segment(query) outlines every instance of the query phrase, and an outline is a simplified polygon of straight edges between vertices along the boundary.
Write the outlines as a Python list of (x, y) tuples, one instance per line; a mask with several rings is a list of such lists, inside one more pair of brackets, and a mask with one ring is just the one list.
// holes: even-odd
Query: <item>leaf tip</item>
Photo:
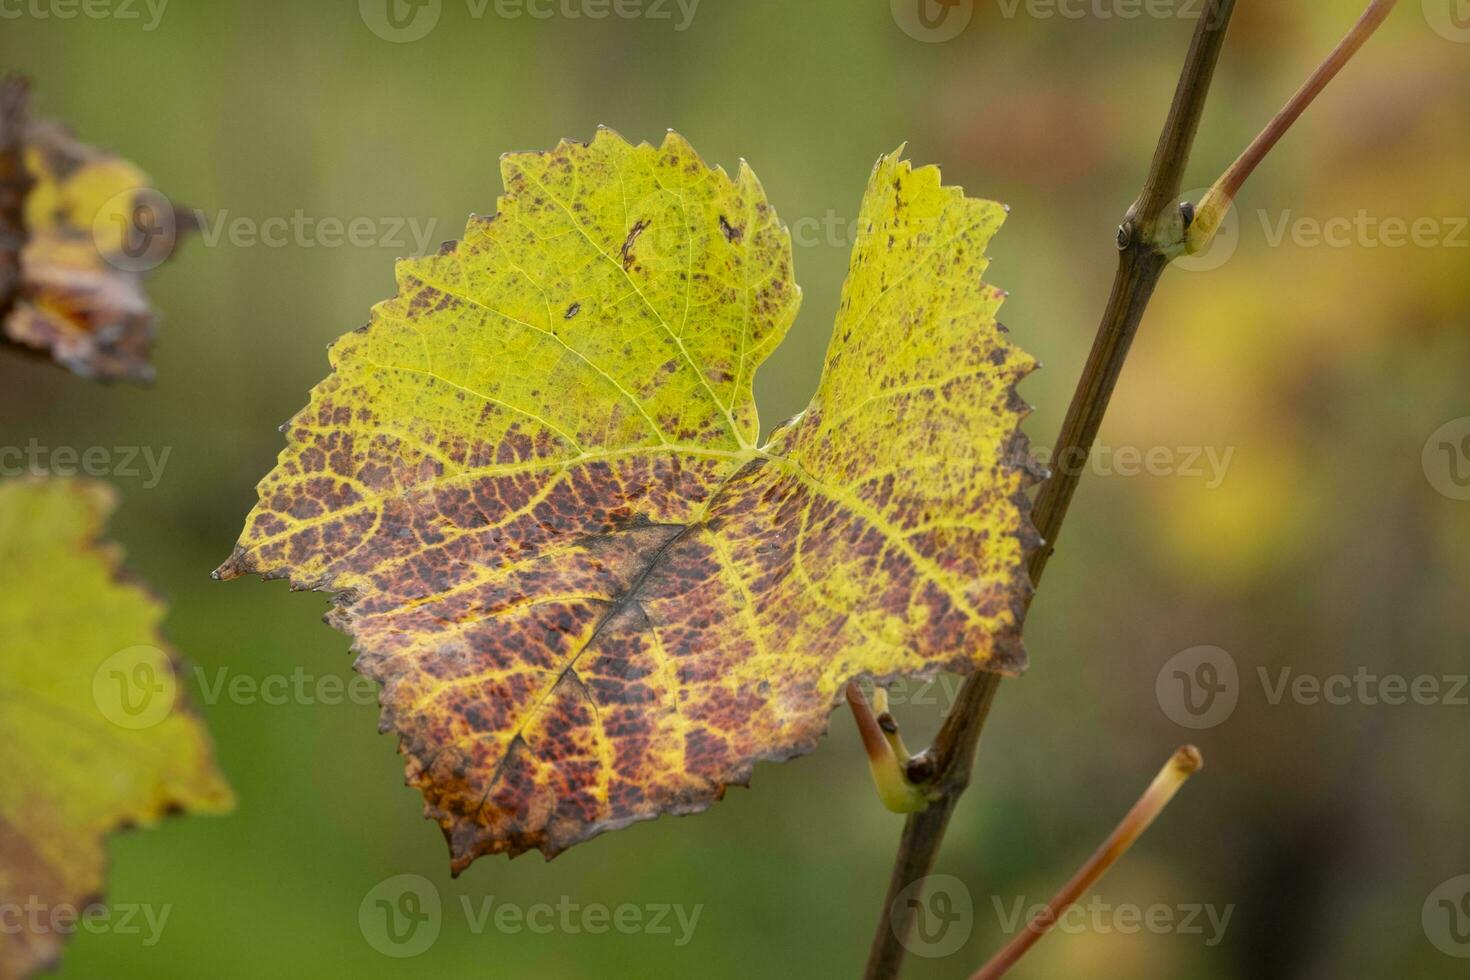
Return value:
[(212, 581), (228, 581), (239, 577), (246, 573), (244, 566), (245, 552), (243, 548), (237, 546), (226, 560), (210, 573)]

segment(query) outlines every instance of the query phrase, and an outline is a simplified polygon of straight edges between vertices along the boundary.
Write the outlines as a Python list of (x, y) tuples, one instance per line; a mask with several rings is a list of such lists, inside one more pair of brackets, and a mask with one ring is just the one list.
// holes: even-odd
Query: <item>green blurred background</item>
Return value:
[[(1409, 0), (1276, 152), (1243, 194), (1236, 250), (1212, 270), (1171, 270), (1152, 305), (1101, 438), (1108, 447), (1169, 450), (1170, 471), (1130, 476), (1122, 464), (1087, 476), (1027, 632), (1033, 669), (1003, 689), (937, 870), (963, 880), (974, 911), (956, 952), (910, 958), (911, 977), (964, 976), (1003, 943), (1013, 903), (1044, 901), (1109, 830), (1176, 744), (1196, 741), (1208, 766), (1095, 894), (1113, 907), (1232, 910), (1225, 930), (1126, 929), (1122, 914), (1047, 938), (1014, 977), (1464, 977), (1470, 943), (1434, 942), (1423, 918), (1432, 891), (1470, 870), (1470, 706), (1272, 701), (1257, 674), (1446, 676), (1467, 672), (1470, 505), (1455, 480), (1470, 459), (1420, 457), (1433, 432), (1470, 414), (1469, 12), (1459, 0)], [(907, 0), (731, 0), (634, 5), (645, 17), (592, 19), (598, 0), (560, 0), (547, 20), (444, 0), (436, 27), (412, 43), (382, 39), (382, 1), (171, 0), (157, 20), (139, 0), (104, 17), (57, 18), (55, 0), (7, 0), (0, 23), (0, 65), (32, 76), (40, 114), (67, 120), (85, 140), (135, 159), (173, 197), (219, 220), (370, 218), (381, 245), (187, 243), (148, 285), (162, 318), (154, 388), (98, 387), (8, 353), (0, 354), (0, 443), (170, 449), (161, 482), (122, 477), (115, 529), (133, 568), (170, 600), (167, 636), (207, 676), (351, 676), (346, 639), (319, 622), (327, 599), (256, 581), (211, 583), (282, 443), (277, 430), (327, 370), (324, 347), (393, 291), (392, 259), (415, 249), (400, 218), (455, 239), (468, 213), (494, 210), (500, 153), (589, 136), (600, 122), (640, 140), (677, 128), (714, 164), (749, 159), (794, 235), (805, 308), (756, 385), (767, 426), (802, 409), (816, 380), (869, 167), (905, 139), (915, 161), (942, 163), (947, 180), (1012, 206), (989, 277), (1010, 291), (1004, 320), (1046, 368), (1027, 383), (1033, 441), (1050, 443), (1079, 372), (1114, 270), (1113, 230), (1141, 182), (1200, 3), (1152, 4), (1177, 15), (1124, 17), (1131, 0), (972, 0), (963, 32), (945, 41), (915, 37)], [(370, 703), (265, 705), (223, 697), (200, 706), (241, 803), (232, 817), (180, 819), (113, 839), (109, 902), (172, 906), (161, 940), (149, 948), (135, 935), (80, 935), (67, 947), (62, 976), (854, 976), (864, 960), (902, 820), (878, 805), (848, 716), (815, 756), (769, 766), (703, 816), (644, 823), (575, 848), (555, 861), (482, 859), (457, 881)], [(1188, 181), (1206, 187), (1360, 13), (1362, 0), (1240, 1)], [(702, 906), (693, 936), (473, 929), (459, 901)], [(439, 938), (415, 959), (383, 956), (359, 928), (359, 904), (380, 882), (406, 873), (428, 878), (444, 900)], [(1198, 731), (1175, 724), (1155, 690), (1169, 658), (1202, 644), (1224, 648), (1239, 668), (1238, 706), (1224, 722)], [(899, 708), (911, 745), (924, 743), (948, 702), (937, 689)], [(1232, 454), (1220, 480), (1184, 465), (1194, 447)], [(1435, 234), (1397, 243), (1384, 219), (1428, 220)], [(1353, 224), (1345, 237), (1315, 243), (1311, 232), (1336, 218)]]

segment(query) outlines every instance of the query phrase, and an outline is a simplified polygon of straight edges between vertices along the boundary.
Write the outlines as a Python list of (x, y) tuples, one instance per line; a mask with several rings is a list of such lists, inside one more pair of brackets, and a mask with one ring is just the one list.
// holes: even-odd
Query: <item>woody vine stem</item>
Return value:
[[(1174, 258), (1203, 251), (1210, 245), (1239, 188), (1299, 116), (1387, 17), (1397, 0), (1374, 0), (1349, 34), (1206, 195), (1197, 207), (1178, 204), (1184, 175), (1236, 0), (1210, 0), (1198, 23), (1146, 181), (1118, 231), (1119, 265), (1097, 335), (1059, 434), (1053, 459), (1063, 464), (1039, 489), (1031, 517), (1044, 542), (1031, 556), (1027, 570), (1034, 586), (1040, 582), (1138, 327), (1162, 273)], [(908, 763), (905, 776), (925, 804), (907, 817), (865, 972), (867, 980), (887, 980), (898, 976), (914, 917), (914, 907), (895, 907), (899, 894), (931, 871), (954, 807), (970, 781), (977, 745), (1002, 678), (987, 671), (969, 675), (930, 748)], [(854, 712), (862, 726), (869, 706), (850, 692)], [(867, 743), (880, 749), (885, 742), (868, 726)]]

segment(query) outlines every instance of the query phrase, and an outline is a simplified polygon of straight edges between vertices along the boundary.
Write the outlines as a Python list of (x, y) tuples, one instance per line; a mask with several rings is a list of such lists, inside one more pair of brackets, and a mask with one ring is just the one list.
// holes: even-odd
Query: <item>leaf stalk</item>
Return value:
[(915, 813), (923, 810), (930, 804), (924, 789), (909, 779), (907, 768), (911, 759), (899, 735), (896, 721), (887, 710), (886, 690), (876, 689), (875, 698), (880, 699), (879, 712), (875, 713), (857, 682), (853, 681), (846, 686), (846, 698), (857, 725), (869, 763), (871, 774), (880, 799), (886, 808), (897, 813)]
[(1055, 925), (1062, 915), (1116, 863), (1145, 832), (1191, 775), (1203, 766), (1202, 756), (1195, 747), (1187, 745), (1177, 750), (1129, 812), (1089, 859), (1038, 914), (994, 957), (972, 976), (970, 980), (998, 980)]
[(1209, 247), (1244, 183), (1296, 121), (1383, 23), (1396, 5), (1397, 0), (1374, 0), (1340, 43), (1212, 187), (1198, 205), (1195, 218), (1187, 231), (1186, 254), (1198, 254)]

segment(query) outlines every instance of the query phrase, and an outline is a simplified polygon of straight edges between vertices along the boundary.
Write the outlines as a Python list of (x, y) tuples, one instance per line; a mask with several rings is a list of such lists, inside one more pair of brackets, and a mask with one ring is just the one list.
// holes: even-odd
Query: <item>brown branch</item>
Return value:
[[(1234, 7), (1234, 0), (1213, 0), (1198, 23), (1147, 180), (1118, 233), (1120, 260), (1112, 291), (1088, 361), (1056, 442), (1056, 458), (1067, 463), (1041, 487), (1032, 518), (1045, 542), (1033, 554), (1028, 569), (1034, 585), (1042, 575), (1084, 466), (1071, 464), (1087, 458), (1147, 303), (1169, 259), (1169, 249), (1182, 250), (1185, 230), (1176, 201), (1210, 85)], [(928, 808), (907, 818), (865, 972), (866, 980), (889, 980), (898, 976), (913, 923), (912, 906), (889, 916), (900, 893), (930, 872), (955, 805), (970, 781), (976, 748), (1001, 678), (994, 673), (978, 672), (968, 676), (929, 753), (935, 772)]]
[[(1044, 541), (1031, 557), (1028, 568), (1033, 585), (1040, 583), (1142, 316), (1167, 264), (1190, 249), (1191, 217), (1175, 204), (1234, 6), (1234, 0), (1211, 0), (1195, 32), (1147, 179), (1118, 231), (1119, 265), (1097, 336), (1056, 442), (1054, 459), (1062, 461), (1058, 473), (1040, 487), (1032, 517)], [(867, 980), (887, 980), (898, 975), (913, 922), (912, 906), (888, 915), (901, 892), (930, 872), (956, 802), (969, 783), (978, 742), (1000, 682), (999, 675), (981, 671), (968, 676), (931, 749), (921, 755), (931, 773), (928, 808), (907, 818), (865, 972)], [(1341, 69), (1393, 7), (1395, 0), (1374, 0), (1359, 24), (1217, 186), (1239, 186), (1322, 87)]]

